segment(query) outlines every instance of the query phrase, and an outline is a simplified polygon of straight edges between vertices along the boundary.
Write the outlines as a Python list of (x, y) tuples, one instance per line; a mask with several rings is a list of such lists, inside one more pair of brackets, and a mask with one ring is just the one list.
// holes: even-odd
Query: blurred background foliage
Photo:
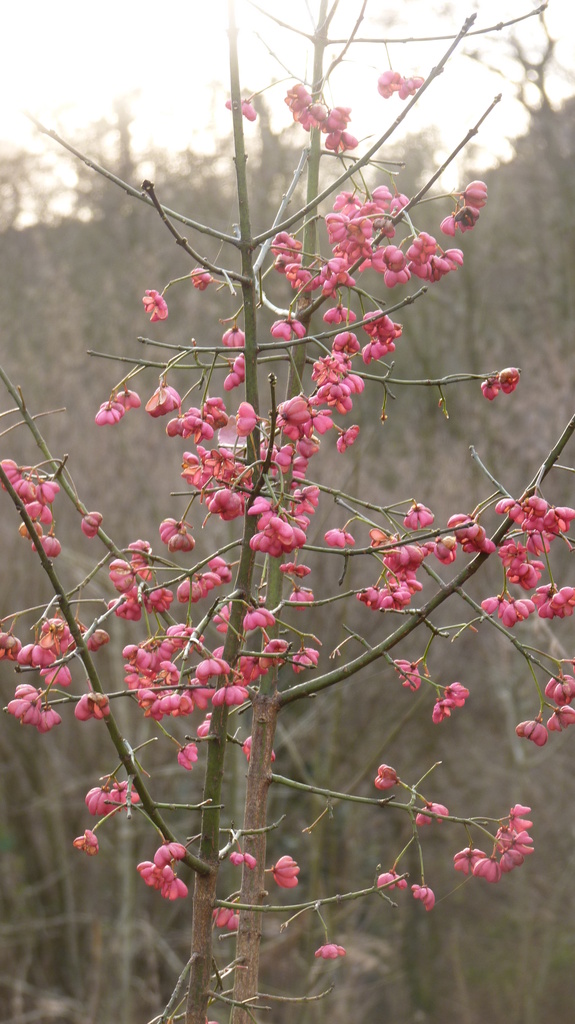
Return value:
[[(573, 735), (555, 735), (543, 751), (515, 739), (514, 724), (536, 712), (536, 699), (522, 661), (490, 628), (433, 643), (429, 669), (444, 684), (460, 679), (472, 692), (468, 707), (437, 727), (431, 727), (432, 692), (408, 693), (385, 663), (281, 716), (275, 769), (300, 781), (371, 796), (377, 766), (385, 760), (411, 783), (439, 761), (424, 790), (456, 814), (505, 814), (515, 801), (532, 805), (536, 854), (497, 886), (462, 879), (452, 868), (452, 855), (466, 844), (465, 830), (445, 824), (424, 835), (425, 872), (439, 902), (431, 915), (403, 892), (395, 910), (377, 898), (347, 904), (327, 915), (332, 939), (348, 948), (346, 960), (332, 964), (313, 960), (322, 932), (307, 914), (280, 934), (278, 921), (265, 919), (262, 991), (313, 994), (336, 982), (332, 998), (295, 1008), (277, 1002), (266, 1019), (274, 1022), (443, 1024), (460, 1019), (469, 1024), (534, 1024), (546, 1016), (571, 1022), (575, 944)], [(492, 487), (468, 453), (473, 443), (491, 472), (512, 494), (524, 488), (572, 413), (575, 280), (575, 102), (554, 112), (544, 100), (532, 114), (530, 132), (516, 142), (514, 159), (486, 174), (470, 164), (464, 178), (486, 177), (490, 199), (474, 232), (455, 242), (465, 250), (465, 266), (397, 316), (405, 330), (396, 347), (394, 377), (422, 378), (457, 372), (487, 373), (518, 364), (523, 374), (516, 394), (486, 403), (476, 381), (446, 389), (448, 420), (439, 408), (437, 389), (396, 387), (381, 423), (381, 390), (369, 387), (357, 407), (363, 434), (349, 456), (323, 455), (322, 478), (379, 505), (414, 498), (432, 507), (439, 527), (455, 512), (470, 513)], [(223, 288), (199, 293), (186, 284), (169, 293), (170, 318), (164, 326), (144, 321), (140, 296), (191, 269), (154, 213), (77, 162), (70, 192), (53, 191), (52, 161), (73, 159), (46, 147), (46, 156), (10, 153), (0, 166), (2, 363), (33, 412), (55, 410), (39, 423), (55, 456), (65, 454), (82, 501), (105, 514), (104, 526), (121, 547), (140, 536), (158, 548), (158, 523), (186, 507), (180, 473), (182, 444), (135, 412), (112, 431), (94, 427), (94, 413), (129, 367), (100, 356), (164, 359), (163, 351), (135, 340), (144, 333), (172, 344), (217, 343), (237, 301)], [(68, 1024), (140, 1024), (160, 1011), (188, 957), (190, 900), (168, 905), (141, 883), (134, 866), (157, 846), (140, 818), (115, 817), (99, 833), (101, 853), (89, 860), (72, 850), (71, 840), (92, 824), (83, 801), (86, 792), (116, 766), (100, 726), (78, 725), (67, 708), (60, 728), (43, 737), (5, 718), (0, 729), (0, 1018), (13, 1024), (56, 1021)], [(368, 886), (380, 868), (387, 871), (408, 837), (406, 820), (395, 812), (339, 803), (306, 835), (326, 803), (279, 787), (272, 793), (271, 820), (287, 815), (281, 837), (270, 836), (269, 857), (291, 852), (303, 865), (297, 899)], [(228, 143), (212, 155), (146, 153), (145, 164), (130, 150), (130, 105), (118, 103), (115, 123), (93, 125), (80, 147), (136, 187), (146, 173), (164, 204), (228, 231), (236, 218)], [(256, 231), (270, 223), (299, 155), (297, 133), (273, 134), (261, 104), (262, 147), (250, 156)], [(6, 502), (0, 520), (2, 555), (0, 617), (50, 597), (33, 554), (16, 534), (17, 519)], [(158, 797), (176, 802), (201, 800), (201, 768), (187, 774), (159, 742), (146, 748), (144, 762)], [(66, 543), (57, 567), (70, 585), (89, 569), (95, 550), (80, 532), (77, 512), (56, 501), (57, 533)], [(410, 195), (433, 167), (435, 139), (419, 135), (388, 156), (405, 162), (396, 182)], [(110, 625), (112, 643), (98, 654), (98, 664), (111, 689), (122, 687), (122, 647), (141, 638), (137, 628), (117, 618)], [(575, 657), (572, 619), (547, 628), (542, 620), (522, 626), (521, 637), (562, 657)], [(239, 822), (246, 762), (239, 746), (229, 752), (227, 813)], [(321, 665), (347, 634), (329, 605), (316, 629), (323, 641)], [(2, 455), (30, 464), (38, 457), (21, 427), (3, 436)], [(383, 620), (354, 601), (344, 621), (377, 638)], [(574, 504), (571, 474), (556, 472), (544, 491), (552, 502)], [(225, 525), (202, 532), (194, 510), (198, 558), (231, 536)], [(447, 200), (416, 215), (418, 228), (432, 230), (451, 209)], [(342, 512), (324, 496), (314, 529), (343, 525)], [(127, 708), (120, 709), (133, 746), (152, 731)], [(323, 593), (337, 588), (344, 561), (335, 553), (322, 573)], [(145, 369), (134, 385), (144, 399), (156, 388), (158, 370)], [(574, 584), (566, 545), (556, 566), (558, 584)], [(482, 575), (480, 598), (500, 589), (498, 565)], [(16, 677), (2, 665), (2, 704), (11, 699)], [(424, 652), (421, 636), (394, 653), (414, 660)], [(222, 874), (222, 896), (236, 887), (232, 868)], [(196, 718), (171, 729), (180, 738), (195, 731)], [(13, 227), (24, 205), (34, 223), (23, 229)], [(214, 240), (203, 238), (201, 252), (220, 259)], [(345, 587), (362, 579), (360, 565), (351, 566)], [(222, 936), (222, 960), (231, 954), (233, 938)], [(193, 819), (181, 816), (182, 834), (193, 832)], [(247, 722), (237, 719), (238, 736), (247, 735)], [(417, 882), (418, 863), (405, 864)], [(114, 596), (103, 580), (101, 599)]]

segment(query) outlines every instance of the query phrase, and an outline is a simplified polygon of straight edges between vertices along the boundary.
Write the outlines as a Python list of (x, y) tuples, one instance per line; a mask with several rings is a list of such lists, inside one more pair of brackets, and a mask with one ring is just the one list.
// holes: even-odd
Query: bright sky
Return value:
[[(46, 124), (81, 140), (83, 127), (112, 113), (114, 96), (130, 96), (135, 119), (133, 130), (135, 147), (143, 152), (150, 143), (175, 150), (206, 145), (210, 130), (225, 131), (230, 120), (222, 104), (227, 93), (226, 0), (134, 0), (99, 0), (96, 4), (72, 0), (12, 0), (3, 12), (3, 45), (0, 87), (4, 109), (0, 126), (0, 142), (38, 150), (54, 145), (36, 133), (20, 113), (25, 107)], [(504, 98), (477, 141), (494, 157), (511, 155), (506, 140), (524, 132), (527, 121), (521, 107), (513, 99), (512, 77), (515, 71), (501, 33), (476, 44), (488, 49), (484, 65), (459, 55), (422, 103), (420, 124), (440, 124), (446, 147), (455, 144), (488, 106), (496, 92), (503, 91)], [(370, 0), (367, 11), (380, 16), (380, 36), (435, 34), (457, 30), (467, 15), (478, 10), (477, 28), (521, 15), (538, 6), (539, 0)], [(247, 0), (237, 0), (246, 92), (262, 89), (271, 79), (305, 75), (305, 48), (296, 34), (283, 31), (252, 8)], [(376, 93), (377, 75), (388, 67), (384, 46), (352, 48), (333, 79), (331, 103), (353, 107), (351, 129), (360, 139), (383, 130), (397, 114), (397, 97), (385, 102)], [(558, 39), (557, 58), (565, 73), (556, 73), (549, 83), (554, 103), (575, 92), (575, 0), (550, 0), (546, 19), (552, 37)], [(426, 74), (446, 47), (445, 42), (390, 46), (392, 66), (404, 74)], [(261, 7), (307, 32), (310, 27), (308, 8), (316, 9), (319, 0), (261, 0)], [(516, 27), (517, 37), (540, 52), (544, 37), (535, 17)], [(334, 28), (345, 31), (358, 15), (360, 0), (341, 0)], [(282, 101), (287, 86), (282, 84), (270, 93), (270, 101), (289, 122), (289, 114)], [(372, 34), (374, 24), (365, 20), (360, 35)], [(498, 67), (505, 77), (487, 70), (489, 61)], [(271, 56), (261, 39), (279, 59)]]

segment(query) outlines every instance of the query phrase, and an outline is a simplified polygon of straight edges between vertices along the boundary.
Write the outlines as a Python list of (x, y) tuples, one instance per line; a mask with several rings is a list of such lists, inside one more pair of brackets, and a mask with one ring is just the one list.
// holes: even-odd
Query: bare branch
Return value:
[(230, 270), (216, 266), (204, 257), (201, 256), (190, 244), (186, 238), (179, 233), (169, 219), (162, 205), (157, 198), (154, 185), (152, 182), (146, 179), (142, 183), (142, 189), (149, 197), (153, 205), (159, 214), (162, 220), (174, 238), (177, 244), (196, 261), (207, 270), (216, 275), (235, 280), (241, 283), (246, 283), (246, 278), (242, 275)]
[[(25, 116), (33, 123), (40, 132), (51, 138), (90, 168), (126, 192), (129, 196), (149, 205), (154, 205), (148, 196), (124, 181), (66, 141), (54, 130), (48, 128), (29, 112), (25, 112)], [(230, 244), (237, 246), (237, 238), (193, 220), (167, 207), (162, 207), (163, 213), (172, 218), (204, 234)]]
[[(456, 38), (452, 33), (430, 36), (388, 37), (372, 38), (357, 38), (352, 41), (358, 44), (374, 43), (386, 44), (405, 44), (427, 42), (441, 42)], [(478, 36), (501, 31), (506, 28), (524, 21), (532, 17), (543, 14), (547, 9), (549, 0), (545, 0), (538, 8), (525, 14), (504, 22), (502, 21), (492, 25), (470, 31), (469, 36)], [(339, 44), (344, 43), (345, 39), (331, 39), (330, 44)]]

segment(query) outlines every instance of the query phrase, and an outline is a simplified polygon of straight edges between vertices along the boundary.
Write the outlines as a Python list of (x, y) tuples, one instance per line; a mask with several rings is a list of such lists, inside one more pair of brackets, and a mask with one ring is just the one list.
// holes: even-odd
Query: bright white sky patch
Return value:
[[(228, 115), (222, 105), (227, 93), (226, 0), (130, 0), (100, 0), (96, 5), (79, 0), (13, 0), (3, 14), (3, 45), (0, 87), (4, 102), (0, 141), (36, 150), (52, 145), (26, 122), (19, 111), (26, 108), (48, 125), (81, 140), (83, 128), (112, 114), (115, 97), (128, 96), (134, 114), (133, 139), (139, 153), (151, 145), (177, 150), (191, 146), (209, 149), (209, 132), (225, 132)], [(458, 55), (422, 104), (420, 125), (437, 124), (447, 149), (455, 144), (486, 108), (496, 92), (503, 91), (505, 97), (476, 142), (493, 158), (511, 155), (506, 140), (524, 132), (528, 121), (520, 105), (513, 100), (512, 65), (505, 56), (505, 48), (491, 37), (489, 58), (507, 77), (494, 74), (484, 66)], [(401, 35), (407, 25), (409, 35), (457, 30), (467, 15), (478, 10), (478, 25), (493, 24), (536, 8), (538, 0), (454, 0), (442, 3), (412, 0), (372, 0), (367, 12), (397, 12), (396, 22), (389, 16), (385, 35)], [(383, 102), (374, 89), (378, 74), (388, 66), (384, 47), (353, 47), (334, 77), (331, 102), (352, 107), (351, 130), (360, 138), (380, 132), (397, 115), (391, 101)], [(286, 75), (254, 33), (258, 32), (293, 74), (304, 77), (306, 63), (299, 36), (283, 31), (252, 9), (246, 0), (237, 0), (246, 94)], [(575, 8), (574, 0), (549, 0), (547, 23), (553, 37), (560, 39), (556, 57), (571, 76), (555, 76), (550, 84), (556, 102), (575, 91)], [(426, 74), (447, 44), (391, 46), (392, 66), (403, 73)], [(310, 27), (308, 7), (316, 8), (316, 0), (261, 0), (261, 7), (307, 31)], [(333, 29), (351, 24), (360, 8), (359, 0), (344, 0)], [(535, 17), (517, 27), (517, 36), (524, 42), (543, 40)], [(284, 84), (270, 94), (270, 100), (290, 124), (290, 115), (283, 105)], [(360, 34), (369, 36), (374, 25), (366, 20)], [(411, 131), (418, 128), (415, 116), (410, 123)]]

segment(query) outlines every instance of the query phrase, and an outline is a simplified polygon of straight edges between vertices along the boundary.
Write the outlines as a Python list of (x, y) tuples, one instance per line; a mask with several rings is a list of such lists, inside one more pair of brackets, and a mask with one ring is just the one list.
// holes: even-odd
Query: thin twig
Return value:
[[(359, 37), (353, 40), (357, 44), (380, 44), (384, 45), (420, 43), (425, 42), (442, 42), (455, 38), (454, 34), (442, 34), (444, 35), (425, 36), (369, 38)], [(544, 13), (548, 6), (549, 0), (545, 0), (538, 8), (518, 17), (505, 22), (501, 21), (493, 25), (472, 30), (468, 33), (468, 37), (483, 35), (499, 31), (533, 17)], [(330, 44), (339, 44), (346, 41), (342, 39), (331, 39)], [(293, 30), (293, 26), (287, 25), (285, 27)]]
[[(33, 123), (40, 132), (48, 136), (73, 155), (80, 159), (84, 164), (116, 185), (132, 197), (148, 205), (152, 205), (151, 201), (146, 194), (130, 185), (97, 162), (79, 150), (60, 136), (55, 130), (48, 128), (33, 115), (29, 112), (24, 112), (26, 117)], [(193, 220), (168, 207), (161, 207), (165, 214), (174, 219), (204, 234), (230, 244), (237, 245), (237, 238)]]
[(156, 195), (154, 184), (146, 178), (142, 183), (142, 189), (147, 194), (162, 220), (174, 238), (177, 244), (197, 262), (207, 270), (216, 275), (238, 281), (243, 284), (247, 283), (246, 277), (236, 272), (217, 266), (198, 253), (173, 225), (164, 210)]

